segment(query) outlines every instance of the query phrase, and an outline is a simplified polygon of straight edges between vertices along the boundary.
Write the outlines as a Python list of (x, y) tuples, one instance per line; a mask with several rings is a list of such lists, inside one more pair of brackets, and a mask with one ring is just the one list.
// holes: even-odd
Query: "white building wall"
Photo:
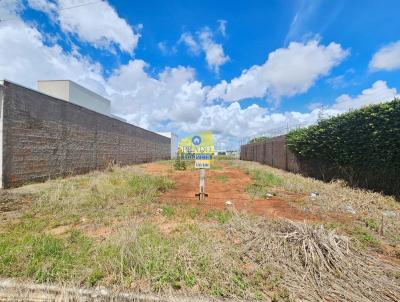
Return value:
[(178, 136), (174, 133), (170, 132), (158, 132), (158, 134), (165, 136), (171, 139), (171, 159), (175, 159), (177, 156), (179, 140)]
[(102, 114), (109, 116), (111, 116), (110, 109), (111, 111), (111, 105), (110, 101), (103, 97), (73, 82), (68, 80), (50, 80), (48, 81), (38, 81), (38, 89), (39, 91), (49, 95), (72, 103), (89, 109)]
[(69, 81), (69, 100), (70, 102), (92, 110), (102, 114), (110, 116), (111, 115), (110, 111), (111, 105), (110, 101), (99, 95), (73, 82)]
[(38, 81), (37, 84), (37, 90), (41, 92), (51, 96), (57, 98), (67, 101), (69, 101), (69, 81), (63, 81), (65, 80), (60, 81), (54, 80), (56, 81)]

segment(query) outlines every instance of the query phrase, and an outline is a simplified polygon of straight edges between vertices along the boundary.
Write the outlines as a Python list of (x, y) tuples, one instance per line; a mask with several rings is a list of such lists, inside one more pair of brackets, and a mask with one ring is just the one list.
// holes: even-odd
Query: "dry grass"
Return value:
[[(306, 197), (301, 201), (293, 205), (320, 215), (336, 213), (339, 215), (349, 216), (356, 221), (347, 231), (353, 232), (357, 235), (365, 236), (367, 240), (369, 234), (377, 239), (375, 240), (384, 239), (389, 245), (396, 246), (400, 245), (400, 202), (395, 200), (393, 197), (370, 191), (348, 187), (343, 181), (338, 181), (327, 183), (267, 166), (252, 162), (235, 161), (230, 163), (235, 166), (250, 172), (260, 170), (270, 173), (284, 181), (278, 186), (289, 192), (304, 193)], [(320, 194), (314, 198), (309, 195), (314, 191)], [(382, 220), (383, 216), (383, 235), (381, 234)]]
[(334, 231), (328, 231), (321, 226), (315, 226), (287, 221), (272, 221), (260, 220), (255, 222), (240, 218), (231, 222), (230, 229), (231, 238), (237, 242), (237, 247), (247, 260), (256, 263), (262, 272), (274, 270), (281, 273), (282, 279), (280, 286), (286, 289), (289, 294), (286, 298), (304, 301), (400, 301), (400, 281), (395, 277), (399, 267), (388, 264), (374, 258), (353, 247), (349, 238), (337, 235)]
[[(28, 194), (31, 199), (30, 205), (21, 209), (17, 220), (0, 227), (0, 276), (21, 278), (29, 281), (60, 283), (73, 286), (106, 286), (114, 289), (166, 295), (176, 295), (274, 301), (398, 301), (400, 290), (399, 266), (389, 264), (368, 254), (368, 250), (359, 248), (352, 240), (320, 225), (306, 225), (283, 220), (274, 221), (238, 214), (234, 210), (201, 212), (181, 205), (158, 203), (158, 196), (173, 185), (167, 178), (147, 175), (138, 167), (113, 168), (108, 171), (56, 180), (15, 190), (15, 194)], [(317, 191), (321, 193), (320, 198), (328, 198), (334, 189), (340, 194), (345, 194), (350, 189), (334, 184), (325, 184), (280, 171), (271, 168), (268, 186), (282, 186), (288, 190), (299, 192)], [(349, 193), (349, 198), (360, 198), (351, 201), (357, 212), (363, 192)], [(306, 200), (305, 206), (314, 206), (323, 201)], [(390, 202), (378, 194), (382, 204), (391, 209)], [(243, 167), (267, 169), (242, 163)], [(374, 221), (361, 222), (376, 228)], [(280, 178), (280, 182), (270, 182), (276, 177)]]

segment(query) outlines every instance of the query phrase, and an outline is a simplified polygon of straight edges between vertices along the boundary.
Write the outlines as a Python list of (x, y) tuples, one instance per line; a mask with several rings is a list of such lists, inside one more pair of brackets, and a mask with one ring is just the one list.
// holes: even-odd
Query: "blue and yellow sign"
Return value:
[(210, 168), (214, 155), (214, 137), (211, 131), (203, 131), (190, 136), (184, 138), (180, 140), (178, 151), (179, 156), (184, 160), (195, 160), (195, 167), (202, 169), (206, 168)]

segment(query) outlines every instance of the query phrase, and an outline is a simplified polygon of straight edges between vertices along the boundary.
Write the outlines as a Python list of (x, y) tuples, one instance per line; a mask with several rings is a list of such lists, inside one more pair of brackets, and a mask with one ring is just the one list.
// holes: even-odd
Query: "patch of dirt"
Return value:
[(164, 217), (160, 215), (157, 215), (153, 217), (153, 221), (159, 228), (162, 233), (167, 234), (173, 233), (177, 228), (178, 228), (179, 224), (177, 221), (169, 220)]
[[(269, 217), (277, 217), (300, 221), (312, 221), (319, 220), (319, 217), (311, 213), (299, 210), (289, 203), (304, 199), (304, 195), (281, 191), (279, 192), (279, 196), (274, 196), (268, 199), (256, 198), (252, 198), (245, 190), (248, 185), (252, 182), (251, 178), (241, 170), (218, 162), (219, 169), (206, 171), (206, 192), (209, 196), (203, 201), (199, 201), (195, 195), (199, 190), (199, 172), (187, 170), (185, 171), (175, 171), (171, 172), (171, 166), (164, 163), (151, 163), (142, 166), (148, 173), (156, 175), (163, 175), (168, 174), (175, 182), (175, 188), (164, 193), (160, 198), (161, 202), (188, 205), (204, 210), (217, 209), (223, 209), (226, 207), (225, 202), (230, 201), (235, 209), (252, 214), (261, 215)], [(223, 181), (220, 180), (223, 175)]]
[(155, 175), (162, 175), (164, 176), (169, 174), (169, 172), (173, 172), (173, 167), (167, 163), (163, 162), (152, 162), (154, 163), (149, 163), (141, 165), (148, 173)]
[(22, 214), (21, 209), (31, 204), (32, 200), (32, 194), (19, 193), (15, 190), (0, 190), (0, 226), (3, 224), (7, 224), (11, 221), (17, 220)]
[(115, 226), (110, 226), (98, 225), (94, 223), (89, 223), (91, 224), (87, 224), (80, 226), (80, 228), (85, 234), (86, 235), (92, 238), (99, 239), (104, 239), (110, 236), (110, 234), (114, 232), (113, 231)]
[(47, 233), (51, 235), (58, 236), (64, 234), (70, 230), (72, 228), (68, 225), (63, 225), (54, 228), (48, 231)]

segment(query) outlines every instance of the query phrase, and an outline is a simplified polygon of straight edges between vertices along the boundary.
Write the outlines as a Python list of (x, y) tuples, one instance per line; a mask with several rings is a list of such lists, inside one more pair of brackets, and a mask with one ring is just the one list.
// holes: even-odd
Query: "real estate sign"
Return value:
[(210, 168), (214, 155), (214, 137), (211, 131), (203, 131), (184, 138), (180, 140), (178, 151), (180, 157), (184, 160), (195, 160), (195, 168), (204, 169)]

